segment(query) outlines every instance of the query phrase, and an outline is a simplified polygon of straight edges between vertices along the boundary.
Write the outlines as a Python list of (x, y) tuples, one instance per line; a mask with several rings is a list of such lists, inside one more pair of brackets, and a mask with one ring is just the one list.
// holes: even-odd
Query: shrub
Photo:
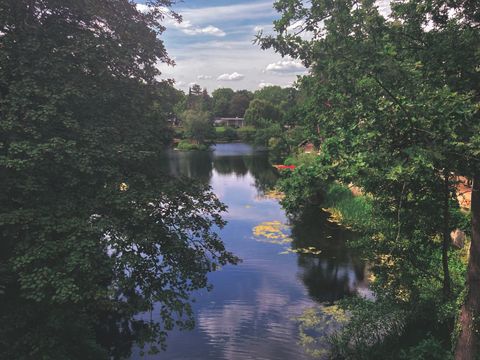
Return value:
[(205, 151), (209, 149), (209, 146), (204, 144), (194, 144), (187, 140), (183, 140), (178, 143), (177, 148), (178, 150), (185, 151), (200, 150)]
[(216, 129), (215, 127), (216, 135), (216, 140), (219, 141), (228, 141), (226, 142), (237, 140), (238, 138), (237, 131), (234, 129), (230, 127), (217, 127)]
[(254, 127), (252, 126), (247, 126), (240, 128), (237, 130), (237, 134), (240, 140), (244, 141), (245, 142), (253, 142), (254, 140), (256, 131)]

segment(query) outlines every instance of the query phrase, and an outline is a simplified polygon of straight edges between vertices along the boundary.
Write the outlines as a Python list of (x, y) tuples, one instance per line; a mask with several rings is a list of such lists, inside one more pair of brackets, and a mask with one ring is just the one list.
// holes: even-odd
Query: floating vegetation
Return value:
[(289, 233), (290, 228), (286, 225), (279, 221), (268, 221), (260, 224), (253, 228), (253, 233), (255, 240), (262, 242), (266, 242), (280, 245), (287, 244), (292, 242)]
[(307, 308), (299, 317), (294, 319), (297, 321), (299, 328), (299, 343), (305, 350), (308, 354), (315, 358), (325, 359), (329, 358), (330, 348), (331, 348), (330, 339), (347, 322), (349, 318), (345, 311), (335, 304), (331, 306), (322, 306)]
[(276, 189), (275, 189), (264, 192), (262, 197), (264, 198), (276, 200), (282, 200), (285, 198), (285, 194), (282, 192)]
[(314, 247), (309, 247), (305, 248), (294, 248), (296, 249), (289, 248), (279, 254), (285, 255), (286, 254), (297, 253), (304, 254), (319, 255), (322, 251), (317, 249)]

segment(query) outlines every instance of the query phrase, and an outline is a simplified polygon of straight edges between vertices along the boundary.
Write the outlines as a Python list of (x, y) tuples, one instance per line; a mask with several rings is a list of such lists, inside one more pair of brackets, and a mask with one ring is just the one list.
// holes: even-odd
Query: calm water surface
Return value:
[[(308, 212), (295, 221), (289, 220), (277, 199), (268, 196), (268, 189), (275, 183), (277, 175), (269, 163), (265, 153), (255, 152), (250, 146), (243, 144), (219, 144), (213, 152), (171, 152), (168, 156), (168, 167), (173, 174), (183, 174), (209, 183), (218, 197), (228, 206), (228, 225), (220, 232), (228, 249), (244, 261), (236, 266), (228, 266), (210, 275), (210, 280), (214, 287), (212, 291), (196, 293), (194, 307), (196, 326), (193, 331), (177, 331), (169, 334), (167, 352), (143, 358), (176, 360), (199, 359), (254, 360), (312, 359), (299, 344), (299, 324), (297, 319), (306, 309), (330, 303), (356, 291), (366, 291), (364, 264), (349, 253), (344, 244), (349, 235), (327, 221), (328, 217), (318, 209)], [(320, 254), (303, 253), (310, 247), (321, 250)], [(141, 359), (137, 352), (131, 359)], [(262, 230), (278, 233), (262, 234)]]

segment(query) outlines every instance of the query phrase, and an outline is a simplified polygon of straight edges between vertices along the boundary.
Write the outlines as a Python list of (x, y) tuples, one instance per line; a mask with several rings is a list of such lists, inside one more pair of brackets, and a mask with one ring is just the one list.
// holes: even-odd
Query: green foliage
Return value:
[(230, 101), (229, 108), (229, 116), (235, 117), (239, 117), (243, 118), (247, 109), (248, 109), (250, 103), (253, 98), (253, 94), (246, 90), (242, 90), (235, 92)]
[(343, 302), (343, 306), (349, 314), (348, 325), (344, 327), (341, 331), (332, 335), (330, 341), (332, 345), (332, 357), (344, 359), (383, 359), (388, 358), (393, 359), (396, 357), (393, 349), (383, 346), (391, 340), (401, 336), (406, 325), (406, 313), (390, 303), (378, 302), (357, 298), (349, 300)]
[(276, 106), (280, 112), (280, 119), (282, 124), (297, 125), (297, 106), (299, 101), (298, 92), (295, 88), (291, 87), (283, 88), (279, 86), (266, 86), (254, 93), (254, 99), (257, 99), (265, 101)]
[(273, 138), (278, 138), (282, 136), (282, 130), (280, 125), (276, 124), (273, 124), (267, 127), (257, 128), (255, 135), (254, 142), (255, 146), (262, 146), (266, 147), (269, 145), (269, 141)]
[(446, 351), (441, 343), (435, 338), (433, 336), (425, 338), (416, 345), (411, 347), (406, 350), (402, 350), (399, 359), (406, 360), (446, 360), (453, 359), (452, 354)]
[(215, 130), (212, 119), (211, 115), (209, 112), (193, 110), (186, 110), (181, 116), (181, 120), (185, 131), (185, 135), (190, 139), (199, 144), (205, 144), (215, 138)]
[(238, 140), (237, 130), (230, 127), (215, 127), (216, 137), (216, 141), (227, 142)]
[(200, 150), (204, 151), (209, 150), (210, 147), (208, 145), (204, 144), (193, 143), (189, 140), (181, 140), (178, 144), (176, 148), (179, 150), (184, 151)]
[(279, 109), (274, 105), (268, 101), (263, 100), (259, 99), (254, 99), (250, 104), (245, 114), (245, 121), (247, 125), (253, 126), (256, 128), (265, 128), (269, 126), (273, 123), (278, 123), (281, 118), (281, 114)]
[(326, 186), (326, 190), (322, 204), (324, 207), (328, 208), (337, 222), (361, 232), (368, 232), (374, 227), (376, 222), (374, 213), (372, 200), (366, 196), (354, 196), (349, 188), (343, 185), (336, 183), (331, 183)]
[(232, 99), (234, 95), (234, 91), (229, 88), (220, 88), (212, 91), (213, 110), (213, 114), (216, 116), (221, 117), (230, 116), (230, 106)]
[[(456, 186), (455, 175), (478, 177), (480, 166), (478, 155), (479, 114), (478, 110), (479, 78), (478, 66), (480, 33), (474, 7), (462, 1), (407, 1), (393, 2), (390, 20), (381, 15), (373, 1), (313, 1), (307, 5), (299, 1), (279, 0), (274, 5), (283, 16), (274, 24), (277, 35), (257, 38), (262, 48), (273, 48), (281, 54), (301, 59), (310, 69), (310, 74), (300, 80), (300, 92), (304, 97), (298, 111), (302, 116), (307, 137), (320, 147), (322, 162), (310, 168), (301, 166), (282, 185), (287, 193), (284, 203), (289, 211), (301, 210), (302, 202), (313, 197), (325, 183), (325, 179), (336, 179), (345, 184), (352, 183), (361, 187), (369, 202), (350, 198), (337, 189), (331, 189), (332, 205), (343, 210), (338, 213), (356, 223), (366, 234), (354, 243), (370, 261), (375, 280), (372, 285), (378, 303), (358, 308), (358, 329), (380, 324), (372, 315), (386, 303), (393, 313), (405, 313), (405, 322), (397, 337), (380, 337), (375, 346), (367, 342), (364, 358), (391, 358), (383, 353), (387, 345), (398, 349), (407, 332), (426, 309), (433, 308), (426, 328), (419, 329), (417, 343), (412, 345), (420, 352), (423, 345), (430, 346), (428, 332), (445, 346), (447, 336), (431, 331), (439, 327), (451, 333), (453, 323), (452, 298), (462, 292), (462, 267), (458, 265), (458, 257), (450, 248), (450, 231), (458, 226), (465, 228), (465, 218), (459, 215), (458, 204), (455, 199)], [(291, 33), (290, 26), (301, 22), (308, 36)], [(348, 352), (353, 333), (349, 333), (341, 348)], [(372, 215), (365, 219), (360, 215), (367, 209)]]
[(315, 204), (319, 205), (323, 198), (325, 189), (329, 179), (328, 173), (328, 169), (324, 167), (320, 160), (316, 159), (313, 163), (300, 164), (291, 174), (285, 174), (283, 178), (279, 181), (279, 188), (285, 193), (285, 197), (281, 202), (282, 206), (293, 216), (297, 215), (310, 205)]
[(259, 99), (268, 102), (272, 104), (279, 104), (283, 101), (287, 100), (288, 94), (288, 90), (283, 88), (279, 86), (266, 86), (261, 89), (254, 92), (254, 99)]
[[(202, 90), (198, 84), (194, 84), (189, 90), (188, 95), (184, 99), (185, 104), (183, 110), (187, 110), (195, 112), (212, 112), (212, 99), (208, 93), (209, 92), (205, 89)], [(182, 117), (183, 112), (176, 112)], [(182, 109), (179, 105), (177, 108), (178, 110)]]
[(244, 142), (250, 143), (254, 141), (254, 139), (256, 131), (254, 127), (250, 126), (244, 126), (244, 127), (237, 129), (237, 134), (240, 140), (242, 140)]
[[(168, 177), (158, 166), (162, 150), (170, 144), (172, 136), (167, 120), (173, 111), (176, 93), (168, 82), (158, 82), (158, 62), (170, 62), (160, 38), (164, 7), (171, 5), (170, 1), (150, 0), (150, 11), (142, 13), (129, 1), (12, 1), (0, 0), (0, 186), (0, 323), (9, 325), (0, 327), (0, 358), (8, 359), (96, 359), (128, 357), (133, 344), (158, 343), (164, 347), (167, 332), (174, 327), (187, 328), (192, 327), (191, 292), (208, 286), (207, 273), (225, 264), (238, 261), (226, 249), (214, 230), (224, 225), (221, 215), (225, 208), (206, 186), (188, 180)], [(157, 322), (144, 321), (137, 314), (154, 311)]]

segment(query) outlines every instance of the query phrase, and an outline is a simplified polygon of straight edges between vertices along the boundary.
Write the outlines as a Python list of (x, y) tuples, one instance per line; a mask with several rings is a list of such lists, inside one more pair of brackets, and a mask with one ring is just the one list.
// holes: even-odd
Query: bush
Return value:
[(211, 119), (211, 115), (209, 112), (201, 111), (188, 110), (182, 113), (181, 118), (185, 132), (186, 137), (195, 141), (200, 144), (206, 144), (215, 138), (215, 130)]
[(402, 350), (400, 354), (400, 359), (405, 360), (441, 360), (454, 359), (449, 352), (445, 350), (440, 341), (432, 336), (430, 336), (421, 341), (416, 345), (411, 347), (406, 350)]
[(183, 140), (178, 143), (177, 148), (178, 150), (185, 151), (200, 150), (205, 151), (209, 149), (209, 146), (204, 144), (194, 144), (187, 140)]
[(367, 196), (354, 196), (348, 187), (344, 185), (336, 183), (332, 183), (328, 185), (323, 204), (323, 206), (329, 208), (335, 218), (340, 221), (345, 225), (352, 227), (357, 230), (365, 231), (373, 227), (374, 219), (372, 203)]
[(286, 176), (279, 181), (279, 188), (285, 193), (285, 197), (282, 201), (281, 204), (290, 215), (296, 216), (301, 214), (304, 208), (310, 205), (319, 205), (323, 199), (328, 177), (328, 172), (323, 169), (321, 163), (317, 163), (311, 166), (298, 166), (292, 174), (286, 174)]
[(180, 127), (176, 127), (175, 129), (174, 127), (174, 138), (180, 139), (184, 139), (185, 137), (185, 131), (184, 129)]
[(236, 130), (230, 127), (217, 127), (216, 129), (215, 127), (216, 135), (216, 140), (219, 141), (223, 141), (228, 142), (233, 141), (238, 139), (237, 131)]
[(254, 127), (252, 126), (244, 126), (246, 127), (239, 128), (237, 131), (238, 138), (243, 141), (246, 142), (250, 143), (254, 141), (256, 131)]

